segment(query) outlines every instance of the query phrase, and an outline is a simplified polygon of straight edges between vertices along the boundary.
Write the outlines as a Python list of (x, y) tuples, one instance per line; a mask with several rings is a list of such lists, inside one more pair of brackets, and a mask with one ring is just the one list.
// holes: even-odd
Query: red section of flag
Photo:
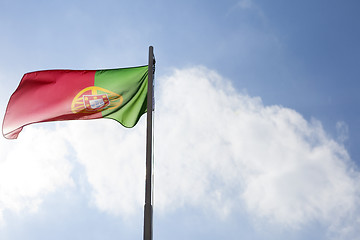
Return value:
[(82, 89), (94, 85), (94, 81), (95, 71), (69, 70), (48, 70), (29, 73), (24, 75), (17, 89), (10, 98), (7, 108), (3, 124), (3, 135), (7, 138), (16, 138), (23, 126), (31, 123), (58, 120), (83, 119), (101, 118), (101, 113), (95, 113), (92, 115), (78, 113), (76, 114), (71, 111), (71, 105), (74, 98)]

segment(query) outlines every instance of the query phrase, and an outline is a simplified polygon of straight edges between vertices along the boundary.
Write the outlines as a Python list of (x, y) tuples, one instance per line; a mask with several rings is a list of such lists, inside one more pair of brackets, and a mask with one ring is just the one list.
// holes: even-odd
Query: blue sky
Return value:
[[(147, 64), (148, 46), (154, 46), (157, 63), (156, 70), (154, 235), (154, 239), (325, 239), (359, 239), (360, 211), (360, 160), (359, 101), (360, 28), (359, 16), (360, 4), (356, 1), (286, 1), (282, 0), (168, 1), (161, 0), (147, 1), (18, 1), (0, 0), (0, 111), (4, 113), (8, 100), (24, 73), (44, 69), (96, 69), (134, 66)], [(134, 129), (125, 129), (114, 121), (106, 120), (46, 123), (26, 126), (16, 141), (0, 140), (0, 240), (29, 239), (141, 239), (143, 222), (145, 125), (144, 116)]]

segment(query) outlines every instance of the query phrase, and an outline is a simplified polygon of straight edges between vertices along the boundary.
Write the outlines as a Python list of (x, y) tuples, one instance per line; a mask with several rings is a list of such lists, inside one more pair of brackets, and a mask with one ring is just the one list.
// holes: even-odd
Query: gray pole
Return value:
[(155, 60), (153, 52), (153, 48), (151, 45), (149, 48), (148, 79), (148, 83), (147, 104), (147, 122), (146, 145), (146, 171), (145, 194), (144, 217), (144, 240), (152, 240), (153, 220), (152, 198), (153, 186), (152, 187), (153, 179), (152, 167), (153, 155), (152, 151), (153, 149), (152, 142), (153, 144), (153, 126), (152, 122), (153, 116), (152, 117), (153, 109), (153, 75), (155, 70), (154, 65), (155, 67)]

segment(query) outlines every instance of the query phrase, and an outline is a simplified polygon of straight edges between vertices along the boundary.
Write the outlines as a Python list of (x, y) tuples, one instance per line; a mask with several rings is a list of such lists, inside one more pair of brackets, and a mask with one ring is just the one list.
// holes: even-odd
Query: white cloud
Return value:
[(349, 157), (344, 147), (327, 137), (318, 121), (307, 122), (298, 112), (279, 106), (263, 106), (260, 99), (237, 93), (217, 74), (204, 68), (195, 68), (177, 72), (172, 76), (165, 80), (161, 90), (158, 102), (157, 136), (156, 146), (159, 146), (157, 153), (157, 183), (158, 187), (157, 198), (160, 205), (166, 207), (174, 204), (176, 198), (183, 199), (182, 203), (201, 205), (204, 201), (222, 207), (225, 213), (243, 200), (251, 213), (285, 225), (293, 226), (313, 220), (331, 221), (334, 216), (343, 217), (356, 208), (356, 180), (350, 175), (349, 164)]
[[(259, 98), (250, 97), (233, 89), (230, 83), (215, 72), (203, 67), (196, 67), (175, 71), (170, 75), (157, 78), (155, 124), (155, 209), (164, 214), (189, 206), (215, 212), (221, 217), (246, 211), (251, 219), (259, 219), (265, 223), (271, 223), (286, 229), (299, 229), (315, 220), (329, 227), (329, 233), (341, 236), (348, 236), (357, 232), (355, 222), (359, 220), (359, 175), (352, 163), (344, 146), (330, 138), (323, 129), (320, 122), (314, 120), (308, 121), (295, 111), (281, 106), (264, 106)], [(86, 178), (90, 186), (91, 202), (102, 211), (127, 217), (142, 209), (144, 198), (145, 152), (145, 116), (134, 129), (125, 129), (113, 120), (75, 121), (64, 124), (58, 129), (62, 138), (66, 139), (75, 152), (77, 160), (84, 166)], [(46, 186), (42, 181), (32, 180), (37, 188), (29, 193), (14, 194), (10, 199), (15, 199), (20, 208), (25, 208), (21, 196), (28, 196), (32, 199), (40, 199), (43, 194), (70, 182), (69, 175), (69, 167), (63, 169), (62, 178), (54, 171), (46, 177), (53, 183)], [(59, 163), (66, 164), (66, 149), (60, 139), (57, 144), (64, 147), (47, 166), (42, 160), (39, 164), (52, 169)], [(37, 154), (48, 156), (48, 152), (39, 147)], [(16, 208), (2, 203), (3, 208)], [(24, 154), (32, 152), (32, 149), (24, 149)], [(6, 194), (15, 188), (7, 187)], [(8, 158), (14, 152), (6, 151)]]
[(70, 173), (72, 168), (68, 160), (66, 160), (67, 148), (64, 140), (56, 132), (47, 130), (40, 128), (26, 127), (18, 140), (11, 141), (1, 138), (0, 143), (0, 219), (3, 224), (3, 214), (6, 210), (18, 213), (25, 211), (28, 212), (36, 212), (41, 203), (46, 195), (57, 190), (59, 188), (74, 185), (70, 177)]
[(98, 120), (94, 121), (74, 121), (70, 123), (63, 130), (76, 153), (77, 160), (85, 167), (86, 174), (86, 178), (91, 187), (92, 202), (101, 210), (112, 214), (128, 216), (132, 214), (143, 205), (144, 175), (145, 169), (144, 157), (145, 159), (145, 127), (143, 123), (138, 124), (136, 128), (130, 130), (123, 127), (115, 121), (107, 120)]

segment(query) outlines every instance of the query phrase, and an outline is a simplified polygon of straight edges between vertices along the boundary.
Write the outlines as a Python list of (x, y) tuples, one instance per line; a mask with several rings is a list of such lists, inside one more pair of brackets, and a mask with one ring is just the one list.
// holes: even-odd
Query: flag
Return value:
[(5, 138), (12, 139), (16, 139), (24, 126), (34, 123), (53, 121), (107, 118), (114, 119), (126, 127), (134, 127), (143, 113), (147, 112), (147, 104), (148, 66), (143, 66), (139, 67), (102, 70), (47, 70), (28, 73), (24, 75), (18, 87), (10, 98), (4, 118), (2, 131)]

